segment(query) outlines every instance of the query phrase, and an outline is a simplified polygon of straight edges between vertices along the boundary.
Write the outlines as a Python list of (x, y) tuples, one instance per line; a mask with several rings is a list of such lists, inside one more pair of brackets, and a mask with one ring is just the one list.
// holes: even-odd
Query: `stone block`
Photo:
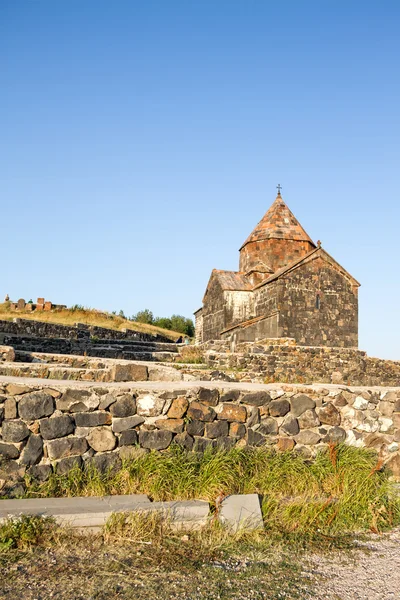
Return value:
[(71, 457), (64, 458), (58, 461), (55, 465), (55, 471), (58, 475), (62, 475), (66, 474), (70, 471), (75, 468), (81, 468), (83, 463), (81, 456), (69, 456)]
[(110, 451), (114, 449), (117, 443), (117, 439), (112, 431), (110, 427), (94, 427), (91, 431), (87, 438), (87, 441), (91, 447), (97, 452), (103, 452)]
[(26, 304), (24, 299), (19, 299), (17, 303), (17, 309), (20, 310), (24, 310), (25, 308), (25, 304)]
[(29, 468), (27, 472), (30, 477), (37, 481), (42, 482), (46, 481), (50, 476), (52, 472), (52, 469), (50, 465), (34, 465)]
[(46, 445), (48, 453), (50, 460), (55, 460), (72, 456), (77, 455), (81, 455), (85, 453), (88, 447), (87, 442), (85, 438), (70, 437), (68, 438), (64, 438), (48, 441)]
[(20, 462), (24, 465), (29, 466), (34, 465), (38, 463), (42, 457), (43, 453), (43, 441), (40, 435), (32, 435), (28, 439), (28, 441), (22, 452)]
[(223, 391), (220, 396), (220, 402), (235, 402), (239, 400), (241, 393), (241, 391), (236, 389), (231, 389), (233, 390)]
[(136, 445), (138, 442), (138, 434), (136, 430), (131, 429), (122, 432), (120, 437), (119, 440), (119, 446), (127, 446)]
[(303, 414), (307, 410), (314, 409), (316, 405), (315, 401), (311, 399), (311, 398), (304, 394), (300, 394), (295, 396), (290, 399), (291, 408), (291, 412), (294, 417), (298, 417)]
[(29, 430), (25, 423), (19, 420), (13, 420), (11, 421), (4, 421), (2, 425), (2, 437), (5, 442), (10, 442), (17, 443), (22, 441), (26, 439), (30, 434)]
[(229, 496), (223, 500), (219, 509), (218, 516), (220, 522), (235, 532), (242, 529), (255, 530), (264, 528), (264, 526), (259, 498), (257, 494), (248, 494), (244, 495), (233, 495)]
[(288, 435), (296, 435), (298, 434), (300, 429), (298, 421), (293, 415), (289, 414), (285, 417), (285, 418), (281, 426), (280, 427), (280, 431), (287, 434)]
[(190, 405), (187, 414), (189, 418), (201, 421), (210, 422), (214, 421), (216, 417), (215, 410), (211, 407), (202, 404), (194, 400)]
[(245, 423), (247, 418), (247, 412), (245, 406), (241, 405), (234, 404), (228, 403), (224, 403), (218, 405), (215, 410), (217, 414), (217, 419), (225, 420), (229, 422), (235, 422)]
[(308, 409), (298, 417), (298, 422), (300, 429), (308, 429), (320, 426), (320, 421), (314, 409)]
[(333, 403), (329, 403), (319, 408), (318, 412), (318, 416), (321, 423), (326, 424), (333, 426), (339, 426), (341, 423), (341, 417), (340, 413), (334, 405)]
[(120, 433), (127, 430), (133, 429), (138, 426), (142, 424), (145, 420), (143, 417), (136, 415), (124, 418), (112, 418), (112, 430), (116, 433)]
[(215, 421), (210, 423), (206, 423), (205, 430), (205, 437), (212, 439), (228, 436), (229, 430), (229, 426), (227, 421)]
[(16, 459), (18, 458), (20, 453), (18, 449), (15, 445), (6, 443), (0, 442), (0, 457), (7, 460), (12, 459)]
[(142, 365), (133, 363), (119, 363), (114, 365), (111, 369), (111, 380), (115, 382), (134, 381), (148, 381), (148, 369), (146, 365)]
[(244, 424), (236, 422), (231, 422), (229, 428), (229, 435), (235, 438), (242, 438), (245, 436), (246, 432), (246, 428)]
[(269, 410), (269, 414), (274, 417), (281, 417), (286, 415), (290, 410), (290, 405), (288, 401), (288, 400), (280, 398), (281, 399), (272, 400), (268, 406)]
[(284, 452), (293, 450), (294, 446), (295, 446), (295, 442), (294, 440), (290, 438), (285, 438), (283, 437), (278, 439), (277, 444), (277, 450)]
[(47, 300), (44, 304), (44, 311), (51, 311), (52, 309), (52, 302), (48, 301)]
[(11, 397), (13, 398), (7, 398), (4, 403), (4, 418), (7, 419), (13, 419), (17, 418), (17, 404), (15, 398)]
[(7, 393), (12, 396), (21, 395), (29, 392), (32, 391), (32, 388), (19, 384), (15, 384), (11, 383), (6, 386)]
[(240, 401), (243, 404), (245, 404), (258, 407), (262, 406), (267, 405), (271, 402), (271, 397), (269, 393), (262, 391), (257, 392), (249, 393), (243, 395)]
[(184, 417), (188, 408), (189, 404), (188, 400), (184, 397), (179, 397), (172, 400), (172, 403), (167, 413), (167, 417), (174, 419), (180, 419)]
[(200, 388), (197, 394), (198, 401), (205, 405), (214, 407), (217, 406), (219, 398), (219, 393), (218, 389)]
[(211, 448), (215, 446), (214, 440), (208, 439), (201, 437), (195, 437), (194, 440), (193, 451), (202, 453), (206, 451), (207, 448)]
[(274, 418), (270, 417), (271, 418), (262, 419), (259, 427), (257, 430), (257, 432), (263, 435), (276, 435), (278, 432), (278, 424), (276, 420)]
[(157, 428), (162, 430), (166, 430), (170, 431), (174, 433), (182, 433), (184, 426), (184, 419), (157, 419), (154, 424)]
[(93, 468), (102, 473), (116, 474), (120, 470), (122, 463), (120, 456), (116, 453), (112, 452), (106, 452), (108, 453), (94, 455), (93, 457), (89, 457), (85, 462), (85, 468)]
[(265, 437), (256, 431), (252, 430), (253, 429), (248, 428), (246, 436), (246, 440), (248, 445), (251, 446), (256, 446), (256, 447), (264, 445), (266, 441)]
[(332, 427), (322, 439), (323, 443), (341, 443), (345, 441), (346, 437), (346, 431), (340, 427), (336, 426)]
[(191, 450), (193, 449), (194, 441), (193, 437), (186, 432), (183, 432), (176, 435), (173, 440), (173, 443), (178, 445), (182, 447), (187, 450)]
[(148, 417), (159, 416), (162, 412), (165, 404), (165, 400), (152, 394), (148, 394), (139, 397), (136, 402), (137, 406), (137, 414), (144, 417)]
[(112, 417), (110, 413), (102, 411), (95, 411), (87, 413), (83, 412), (75, 414), (75, 422), (78, 427), (95, 427), (103, 425), (110, 425), (112, 421)]
[(136, 398), (131, 394), (125, 394), (117, 399), (115, 403), (111, 403), (110, 411), (113, 416), (120, 418), (132, 416), (136, 414)]
[(24, 395), (19, 401), (18, 408), (19, 416), (26, 421), (32, 421), (43, 417), (50, 416), (54, 411), (54, 400), (52, 396), (43, 391), (39, 391)]
[(50, 418), (45, 418), (40, 420), (40, 434), (44, 440), (48, 440), (60, 438), (68, 435), (74, 431), (74, 422), (72, 418), (68, 415), (63, 415), (59, 416), (55, 416)]
[(189, 421), (186, 426), (187, 433), (191, 435), (192, 436), (202, 436), (204, 435), (205, 427), (205, 422), (194, 419), (190, 421)]
[(260, 413), (259, 408), (258, 408), (254, 406), (249, 408), (248, 413), (247, 427), (252, 427), (257, 424), (260, 423)]
[(100, 402), (100, 398), (86, 389), (75, 389), (71, 388), (61, 395), (62, 397), (56, 400), (56, 408), (64, 412), (83, 412), (97, 409)]
[(141, 447), (145, 448), (157, 450), (162, 450), (168, 448), (172, 440), (173, 436), (172, 431), (162, 430), (157, 430), (149, 431), (141, 430), (139, 433), (139, 442)]
[(309, 445), (313, 445), (317, 444), (320, 440), (322, 436), (318, 433), (310, 430), (301, 430), (300, 432), (295, 438), (296, 443), (299, 444), (308, 446)]

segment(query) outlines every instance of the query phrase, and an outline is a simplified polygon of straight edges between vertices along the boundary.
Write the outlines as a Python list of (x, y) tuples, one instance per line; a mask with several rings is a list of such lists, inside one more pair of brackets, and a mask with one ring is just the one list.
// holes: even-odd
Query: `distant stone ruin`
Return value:
[(15, 311), (38, 311), (36, 312), (45, 311), (50, 311), (56, 309), (65, 309), (66, 305), (53, 304), (51, 301), (46, 300), (42, 297), (38, 298), (36, 303), (33, 303), (31, 300), (27, 302), (22, 298), (17, 301), (10, 301), (8, 295), (7, 295), (5, 299), (6, 302), (10, 302), (10, 310)]

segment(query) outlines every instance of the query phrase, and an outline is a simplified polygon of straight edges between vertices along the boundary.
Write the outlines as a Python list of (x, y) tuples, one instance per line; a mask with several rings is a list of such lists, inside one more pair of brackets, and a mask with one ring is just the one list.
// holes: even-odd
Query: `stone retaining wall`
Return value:
[(73, 340), (82, 340), (94, 337), (99, 339), (114, 340), (126, 340), (170, 342), (170, 339), (161, 335), (155, 335), (138, 332), (127, 329), (121, 331), (78, 323), (73, 326), (69, 326), (53, 323), (16, 318), (12, 321), (0, 320), (0, 333), (7, 333), (16, 335), (40, 337), (63, 338)]
[(400, 361), (394, 361), (368, 357), (366, 352), (350, 348), (339, 348), (298, 346), (291, 344), (274, 344), (263, 346), (252, 344), (242, 344), (238, 345), (235, 352), (230, 352), (230, 347), (228, 343), (204, 344), (206, 364), (215, 369), (237, 369), (241, 371), (236, 375), (237, 379), (249, 378), (250, 381), (301, 383), (322, 382), (327, 383), (343, 383), (347, 385), (386, 386), (400, 386)]
[(280, 450), (294, 450), (309, 458), (328, 443), (345, 442), (352, 445), (376, 449), (396, 476), (400, 478), (400, 388), (388, 390), (376, 388), (358, 390), (341, 386), (264, 386), (256, 391), (239, 384), (211, 384), (199, 387), (182, 382), (173, 386), (157, 384), (147, 388), (110, 385), (102, 387), (54, 384), (25, 385), (5, 382), (0, 384), (0, 454), (3, 459), (0, 476), (3, 493), (9, 493), (15, 482), (27, 471), (30, 475), (43, 480), (54, 470), (58, 473), (66, 472), (75, 464), (97, 466), (100, 470), (119, 466), (122, 460), (138, 450), (164, 450), (175, 443), (187, 449), (201, 452), (210, 446), (224, 448), (265, 445)]

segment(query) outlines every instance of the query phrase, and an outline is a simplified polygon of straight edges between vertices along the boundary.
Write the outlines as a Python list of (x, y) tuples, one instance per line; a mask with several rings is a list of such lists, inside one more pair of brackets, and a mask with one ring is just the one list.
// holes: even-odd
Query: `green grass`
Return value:
[(261, 496), (265, 527), (271, 535), (330, 536), (345, 532), (362, 531), (382, 531), (400, 523), (400, 503), (392, 493), (389, 473), (381, 469), (374, 452), (342, 445), (319, 453), (312, 462), (294, 453), (278, 453), (262, 448), (236, 448), (229, 451), (207, 451), (203, 455), (184, 451), (175, 446), (163, 453), (151, 452), (125, 462), (119, 472), (102, 474), (92, 469), (83, 472), (77, 468), (62, 476), (53, 474), (47, 482), (38, 485), (27, 479), (27, 497), (93, 496), (115, 494), (145, 493), (155, 500), (204, 499), (214, 504), (219, 496), (242, 493), (256, 493)]

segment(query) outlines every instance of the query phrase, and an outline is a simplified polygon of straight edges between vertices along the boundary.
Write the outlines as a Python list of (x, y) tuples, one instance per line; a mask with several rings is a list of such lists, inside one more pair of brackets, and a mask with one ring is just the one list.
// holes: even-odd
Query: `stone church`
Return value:
[(228, 339), (239, 341), (255, 341), (270, 338), (294, 338), (299, 346), (358, 347), (358, 288), (360, 284), (322, 248), (320, 242), (314, 243), (283, 200), (279, 189), (275, 201), (240, 248), (239, 271), (213, 270), (204, 295), (202, 307), (195, 312), (197, 344), (209, 340)]

